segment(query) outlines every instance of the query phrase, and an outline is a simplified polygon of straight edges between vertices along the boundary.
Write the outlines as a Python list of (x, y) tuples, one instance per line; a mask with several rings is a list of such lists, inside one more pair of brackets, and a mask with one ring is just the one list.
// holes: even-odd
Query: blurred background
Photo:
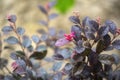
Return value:
[[(110, 19), (114, 21), (117, 25), (118, 26), (119, 26), (120, 18), (119, 13), (120, 15), (120, 0), (87, 0), (58, 0), (58, 2), (56, 6), (51, 11), (59, 14), (59, 17), (55, 20), (50, 23), (53, 24), (57, 27), (57, 29), (63, 28), (67, 30), (70, 26), (71, 24), (68, 19), (69, 16), (73, 14), (73, 11), (79, 11), (81, 19), (82, 18), (86, 16), (89, 16), (94, 19), (98, 18), (96, 17), (101, 17), (102, 21), (107, 20), (105, 19)], [(18, 18), (17, 23), (17, 25), (22, 26), (28, 29), (27, 30), (27, 31), (34, 32), (39, 28), (44, 27), (38, 24), (39, 20), (43, 19), (43, 20), (45, 19), (44, 15), (40, 12), (37, 6), (40, 4), (44, 6), (45, 5), (49, 2), (54, 0), (0, 0), (0, 25), (1, 27), (6, 24), (5, 19), (4, 21), (6, 15), (10, 13), (11, 14), (16, 14)]]

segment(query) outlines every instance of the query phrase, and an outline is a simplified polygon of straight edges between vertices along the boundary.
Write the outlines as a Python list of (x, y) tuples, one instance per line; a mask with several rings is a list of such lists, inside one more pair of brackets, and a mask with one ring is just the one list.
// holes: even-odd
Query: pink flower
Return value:
[(64, 34), (65, 38), (70, 41), (72, 41), (73, 37), (75, 37), (74, 32), (69, 33), (71, 34)]
[(65, 37), (58, 40), (57, 41), (55, 44), (55, 46), (62, 46), (67, 44), (72, 41), (74, 36), (74, 32), (69, 33), (71, 34), (64, 34)]
[(14, 15), (8, 14), (6, 17), (6, 19), (10, 22), (15, 23), (17, 19), (16, 15)]
[(13, 69), (16, 69), (19, 65), (15, 62), (13, 62), (12, 65)]
[(116, 30), (116, 33), (120, 34), (120, 28)]
[(99, 16), (96, 20), (96, 21), (100, 26), (101, 22), (101, 18)]

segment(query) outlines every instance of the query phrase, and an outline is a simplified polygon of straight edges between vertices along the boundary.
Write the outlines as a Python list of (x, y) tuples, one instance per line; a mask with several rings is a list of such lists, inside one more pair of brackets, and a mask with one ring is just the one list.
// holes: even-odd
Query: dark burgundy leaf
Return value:
[(87, 38), (92, 40), (96, 38), (95, 37), (93, 33), (91, 32), (86, 32), (86, 36)]
[(58, 60), (63, 60), (65, 58), (63, 56), (59, 54), (55, 54), (54, 56), (53, 54), (53, 59)]
[(105, 23), (107, 27), (108, 25), (109, 29), (109, 30), (113, 35), (116, 34), (116, 28), (117, 30), (116, 25), (113, 21), (107, 20)]
[[(76, 54), (71, 58), (76, 62), (82, 62), (84, 60), (84, 56), (81, 56), (81, 54)], [(74, 53), (73, 52), (73, 54), (74, 54)]]
[(88, 16), (86, 17), (82, 20), (82, 24), (84, 27), (89, 25), (89, 22), (90, 18)]
[(88, 66), (86, 64), (81, 74), (80, 75), (84, 78), (90, 77), (91, 75), (91, 68)]
[(77, 25), (73, 25), (71, 29), (71, 32), (76, 32), (74, 33), (82, 32), (82, 28), (79, 28), (81, 27)]
[(77, 46), (75, 47), (75, 51), (80, 54), (85, 50), (85, 49), (82, 44), (84, 43), (82, 42), (84, 41), (80, 40), (77, 42)]
[(109, 51), (114, 49), (113, 46), (108, 46), (108, 47), (103, 50), (105, 51)]
[(109, 30), (109, 27), (105, 26), (101, 26), (98, 32), (99, 36), (103, 37), (104, 36), (107, 34), (108, 34)]
[(89, 20), (89, 25), (88, 25), (93, 32), (94, 32), (98, 31), (99, 25), (96, 21), (92, 20)]
[(100, 40), (97, 44), (96, 51), (99, 55), (105, 48), (105, 44), (103, 40)]
[(108, 34), (104, 36), (103, 39), (105, 46), (108, 47), (109, 46), (111, 42), (111, 39), (110, 34), (109, 36)]
[(97, 64), (98, 60), (98, 54), (95, 52), (91, 52), (88, 56), (88, 61), (90, 62), (90, 66), (91, 65)]
[(75, 49), (75, 51), (79, 54), (81, 54), (85, 49), (86, 48), (77, 46)]
[(32, 58), (40, 60), (44, 58), (47, 54), (47, 50), (40, 52), (39, 51), (35, 52), (31, 55), (30, 54), (30, 58)]
[(69, 19), (70, 21), (76, 24), (80, 24), (80, 19), (78, 17), (74, 16), (70, 16)]
[(47, 15), (49, 13), (47, 11), (43, 6), (39, 5), (38, 7), (41, 11), (43, 13)]

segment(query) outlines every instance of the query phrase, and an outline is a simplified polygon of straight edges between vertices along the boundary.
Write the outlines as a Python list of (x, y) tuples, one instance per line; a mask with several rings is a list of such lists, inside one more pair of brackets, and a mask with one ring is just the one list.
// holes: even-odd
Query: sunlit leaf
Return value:
[(16, 37), (12, 36), (8, 37), (6, 40), (5, 38), (5, 42), (7, 42), (9, 44), (15, 44), (19, 43), (18, 39)]
[(26, 48), (30, 46), (32, 42), (28, 36), (23, 36), (23, 40), (22, 45)]
[(13, 32), (13, 28), (10, 26), (5, 26), (2, 28), (2, 32), (7, 33), (11, 32), (12, 30)]
[(17, 32), (19, 35), (23, 35), (25, 33), (25, 29), (21, 27), (19, 27), (17, 28)]
[(34, 36), (33, 34), (32, 39), (35, 43), (39, 43), (40, 40), (39, 36), (35, 35)]

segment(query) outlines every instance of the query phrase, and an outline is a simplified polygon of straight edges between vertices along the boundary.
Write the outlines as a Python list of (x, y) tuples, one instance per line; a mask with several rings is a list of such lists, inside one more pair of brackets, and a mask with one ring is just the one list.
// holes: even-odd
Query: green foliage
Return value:
[(65, 13), (75, 4), (75, 0), (57, 0), (57, 3), (55, 7), (59, 12), (64, 14)]

